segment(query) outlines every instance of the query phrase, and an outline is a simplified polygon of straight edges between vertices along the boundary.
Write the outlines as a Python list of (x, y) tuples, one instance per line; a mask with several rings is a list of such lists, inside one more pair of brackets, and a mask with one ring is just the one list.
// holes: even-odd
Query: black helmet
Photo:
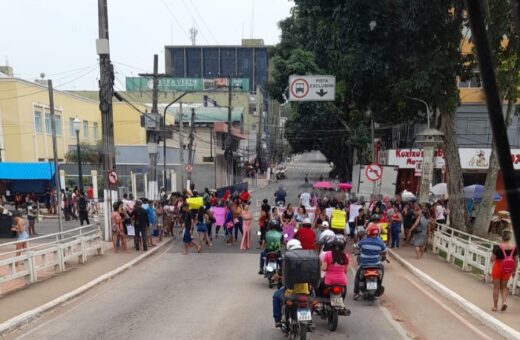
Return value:
[(371, 221), (374, 222), (379, 222), (380, 220), (380, 216), (377, 214), (375, 214), (371, 216)]
[(269, 223), (269, 228), (272, 229), (279, 229), (280, 227), (280, 222), (276, 219), (272, 219)]
[(346, 245), (346, 240), (344, 236), (342, 235), (335, 235), (334, 239), (333, 237), (334, 246), (341, 250), (344, 250)]

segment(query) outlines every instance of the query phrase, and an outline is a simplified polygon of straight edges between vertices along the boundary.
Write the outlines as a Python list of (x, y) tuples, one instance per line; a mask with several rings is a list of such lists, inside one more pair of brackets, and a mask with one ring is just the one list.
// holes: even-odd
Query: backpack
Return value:
[(501, 246), (499, 246), (503, 253), (504, 257), (504, 258), (501, 263), (500, 270), (502, 274), (510, 274), (514, 272), (516, 268), (516, 264), (514, 259), (513, 256), (515, 251), (515, 247), (512, 248), (509, 256), (506, 255), (505, 249)]
[(81, 196), (79, 199), (78, 206), (80, 210), (87, 210), (87, 201), (85, 197)]

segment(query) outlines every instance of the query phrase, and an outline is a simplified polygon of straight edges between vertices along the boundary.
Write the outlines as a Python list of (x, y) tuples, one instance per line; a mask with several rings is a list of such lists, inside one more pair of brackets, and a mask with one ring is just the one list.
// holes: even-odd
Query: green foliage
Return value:
[[(92, 145), (84, 142), (80, 144), (80, 158), (82, 163), (95, 164), (103, 164), (103, 147), (101, 142), (96, 143), (98, 144)], [(73, 148), (75, 149), (70, 151), (65, 154), (65, 158), (68, 163), (77, 163), (77, 151), (75, 147)]]
[(288, 77), (292, 74), (322, 73), (335, 75), (337, 80), (336, 101), (333, 106), (328, 103), (291, 103), (293, 111), (287, 123), (287, 137), (294, 151), (320, 150), (337, 165), (347, 166), (337, 171), (348, 178), (352, 156), (355, 151), (360, 161), (366, 160), (367, 148), (370, 138), (368, 131), (369, 122), (364, 113), (370, 109), (376, 122), (383, 124), (426, 120), (422, 104), (408, 100), (406, 96), (424, 99), (433, 108), (453, 112), (458, 104), (458, 92), (456, 77), (467, 78), (473, 65), (471, 56), (461, 56), (462, 29), (465, 22), (460, 0), (399, 0), (395, 1), (337, 0), (296, 0), (290, 17), (278, 23), (282, 31), (281, 41), (272, 51), (272, 80), (269, 86), (269, 94), (282, 103), (288, 84)]

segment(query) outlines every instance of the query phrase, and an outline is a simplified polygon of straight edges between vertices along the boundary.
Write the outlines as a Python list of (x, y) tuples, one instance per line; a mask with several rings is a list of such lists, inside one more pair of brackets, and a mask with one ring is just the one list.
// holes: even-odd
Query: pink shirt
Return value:
[(329, 251), (325, 253), (323, 260), (327, 265), (327, 269), (324, 279), (325, 285), (334, 285), (347, 286), (347, 279), (346, 268), (349, 262), (349, 258), (347, 254), (345, 254), (347, 258), (347, 263), (344, 265), (337, 264), (333, 264), (333, 258), (332, 253), (333, 252)]

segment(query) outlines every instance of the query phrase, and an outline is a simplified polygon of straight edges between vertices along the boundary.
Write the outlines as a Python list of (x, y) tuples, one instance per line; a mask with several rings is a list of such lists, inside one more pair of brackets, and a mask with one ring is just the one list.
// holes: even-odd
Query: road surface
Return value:
[[(274, 290), (268, 288), (266, 279), (257, 274), (259, 255), (256, 245), (249, 251), (239, 251), (238, 246), (227, 247), (221, 237), (214, 241), (214, 247), (199, 254), (191, 253), (187, 256), (182, 256), (182, 242), (174, 241), (168, 249), (110, 281), (94, 289), (75, 301), (9, 336), (13, 339), (257, 339), (286, 339), (275, 327), (272, 317), (272, 295)], [(328, 331), (326, 323), (315, 316), (316, 331), (309, 335), (309, 339), (401, 339), (405, 338), (424, 339), (496, 339), (501, 338), (476, 322), (410, 275), (395, 262), (386, 266), (385, 281), (386, 295), (373, 304), (362, 301), (352, 301), (350, 286), (346, 304), (353, 310), (351, 317), (341, 317), (337, 332)], [(288, 193), (288, 200), (297, 203), (297, 194), (306, 188), (303, 184), (304, 174), (309, 174), (311, 182), (331, 170), (319, 153), (298, 156), (287, 171), (288, 177), (283, 183)], [(264, 198), (272, 198), (278, 184), (274, 183), (253, 193), (253, 203)], [(353, 274), (349, 273), (351, 282)]]

